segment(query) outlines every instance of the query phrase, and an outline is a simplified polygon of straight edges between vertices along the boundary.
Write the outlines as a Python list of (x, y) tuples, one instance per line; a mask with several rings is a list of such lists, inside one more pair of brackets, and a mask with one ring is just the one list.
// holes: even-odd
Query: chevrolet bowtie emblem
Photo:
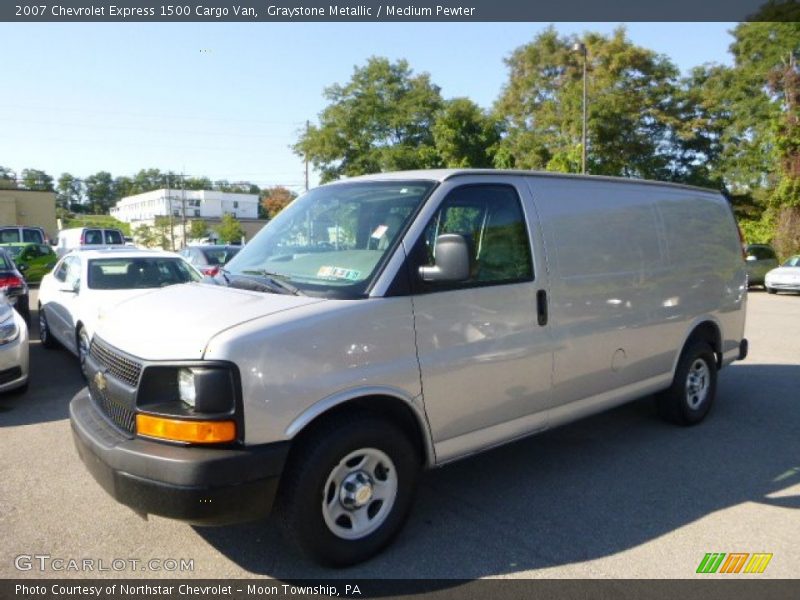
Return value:
[(94, 381), (97, 388), (101, 391), (105, 390), (107, 386), (107, 381), (105, 375), (101, 372), (98, 371), (94, 377)]

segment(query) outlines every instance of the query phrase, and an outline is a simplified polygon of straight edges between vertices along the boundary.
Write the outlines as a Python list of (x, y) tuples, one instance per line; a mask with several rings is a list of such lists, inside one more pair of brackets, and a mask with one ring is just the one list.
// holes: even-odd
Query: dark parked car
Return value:
[(28, 287), (21, 273), (17, 269), (14, 262), (11, 257), (5, 249), (0, 248), (0, 288), (5, 294), (9, 302), (28, 323), (30, 319), (29, 304), (29, 292)]
[(203, 273), (203, 275), (213, 277), (218, 273), (220, 268), (226, 264), (241, 250), (241, 246), (213, 245), (204, 245), (202, 246), (189, 246), (180, 251), (180, 255), (184, 257), (187, 261)]
[(746, 248), (746, 265), (748, 277), (748, 286), (759, 285), (764, 285), (767, 272), (778, 267), (779, 263), (775, 252), (773, 248), (766, 244), (749, 244)]

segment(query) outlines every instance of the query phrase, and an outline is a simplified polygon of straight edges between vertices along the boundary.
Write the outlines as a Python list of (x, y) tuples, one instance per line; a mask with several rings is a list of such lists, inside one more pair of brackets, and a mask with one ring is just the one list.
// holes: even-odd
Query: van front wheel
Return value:
[(385, 420), (369, 415), (344, 414), (327, 422), (300, 443), (300, 447), (293, 450), (282, 478), (277, 507), (284, 534), (298, 545), (303, 552), (322, 564), (343, 567), (361, 562), (375, 555), (389, 544), (402, 527), (411, 507), (421, 460), (418, 450), (402, 431)]
[(704, 342), (695, 342), (684, 350), (678, 365), (671, 387), (658, 395), (657, 400), (659, 412), (663, 418), (681, 425), (693, 425), (702, 421), (709, 411), (715, 398), (717, 377), (717, 364), (715, 355), (710, 345)]

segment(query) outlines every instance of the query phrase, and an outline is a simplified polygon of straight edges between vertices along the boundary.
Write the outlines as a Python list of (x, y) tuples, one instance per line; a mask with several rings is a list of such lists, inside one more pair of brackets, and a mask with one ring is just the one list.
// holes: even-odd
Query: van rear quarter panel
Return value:
[(744, 267), (732, 216), (721, 195), (676, 187), (586, 179), (532, 177), (529, 181), (542, 226), (550, 272), (550, 321), (556, 348), (554, 363), (554, 405), (560, 405), (648, 380), (666, 388), (679, 353), (693, 326), (704, 320), (714, 320), (721, 330), (724, 349), (729, 350), (742, 338), (744, 318)]

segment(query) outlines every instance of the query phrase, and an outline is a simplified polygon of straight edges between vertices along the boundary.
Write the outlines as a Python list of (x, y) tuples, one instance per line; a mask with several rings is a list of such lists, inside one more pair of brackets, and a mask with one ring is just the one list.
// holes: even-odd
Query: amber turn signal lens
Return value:
[(229, 442), (236, 440), (236, 426), (234, 421), (201, 421), (172, 419), (139, 413), (136, 417), (136, 428), (139, 435), (147, 436), (166, 440), (205, 444)]

